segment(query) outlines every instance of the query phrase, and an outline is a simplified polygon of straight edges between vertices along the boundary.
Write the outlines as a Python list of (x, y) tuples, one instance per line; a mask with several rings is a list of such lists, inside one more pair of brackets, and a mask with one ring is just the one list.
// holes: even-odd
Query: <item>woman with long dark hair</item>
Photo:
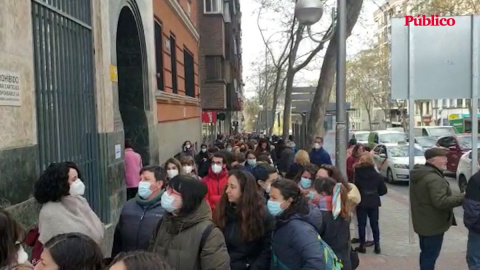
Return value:
[(65, 269), (88, 270), (103, 270), (103, 255), (101, 250), (94, 240), (87, 236), (79, 233), (69, 233), (67, 234), (61, 234), (52, 238), (45, 244), (43, 252), (42, 251), (40, 262), (36, 265), (35, 270), (58, 270)]
[(311, 202), (316, 203), (316, 201), (314, 201), (314, 197), (312, 185), (315, 179), (318, 168), (316, 165), (310, 164), (309, 165), (302, 167), (297, 175), (293, 180), (298, 183), (299, 186), (302, 192)]
[(22, 244), (26, 236), (26, 232), (23, 228), (6, 210), (0, 209), (0, 270), (8, 270), (13, 269), (17, 270), (32, 269), (32, 266), (28, 260), (28, 254), (24, 250)]
[(365, 151), (363, 144), (358, 143), (353, 147), (352, 154), (347, 158), (346, 162), (347, 172), (348, 181), (352, 183), (354, 183), (354, 173), (355, 163), (357, 163), (360, 157)]
[(350, 210), (347, 203), (348, 197), (348, 190), (342, 184), (331, 178), (320, 178), (315, 180), (313, 187), (315, 191), (315, 197), (318, 202), (318, 206), (322, 213), (322, 225), (319, 233), (322, 238), (332, 249), (338, 257), (342, 261), (344, 270), (351, 270), (352, 268), (350, 257), (351, 246), (350, 241)]
[(213, 213), (213, 221), (222, 231), (224, 235), (230, 259), (230, 264), (231, 270), (252, 270), (269, 269), (271, 255), (270, 240), (271, 234), (274, 228), (274, 218), (269, 214), (265, 204), (265, 200), (258, 191), (257, 184), (252, 174), (243, 170), (232, 170), (229, 174), (228, 182), (223, 195)]
[(324, 269), (324, 252), (320, 247), (318, 236), (322, 225), (322, 214), (319, 208), (308, 202), (308, 200), (302, 193), (296, 182), (286, 179), (279, 179), (272, 183), (270, 191), (270, 198), (267, 204), (269, 212), (276, 217), (276, 227), (272, 237), (272, 247), (273, 261), (270, 269)]

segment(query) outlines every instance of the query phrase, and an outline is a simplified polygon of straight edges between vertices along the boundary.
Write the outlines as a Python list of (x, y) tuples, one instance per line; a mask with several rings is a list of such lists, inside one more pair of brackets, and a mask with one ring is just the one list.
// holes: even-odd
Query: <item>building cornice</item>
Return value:
[(178, 14), (184, 25), (185, 25), (196, 40), (197, 41), (199, 41), (200, 37), (200, 36), (197, 30), (184, 10), (177, 0), (167, 0), (167, 2), (172, 9)]

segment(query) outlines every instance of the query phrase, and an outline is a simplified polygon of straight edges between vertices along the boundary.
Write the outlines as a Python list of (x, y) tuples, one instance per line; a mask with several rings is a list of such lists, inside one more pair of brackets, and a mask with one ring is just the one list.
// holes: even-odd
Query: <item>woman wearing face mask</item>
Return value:
[(299, 187), (302, 192), (308, 199), (310, 201), (316, 205), (316, 201), (314, 197), (312, 184), (318, 170), (318, 168), (314, 165), (308, 165), (304, 167), (303, 167), (295, 178), (294, 181), (298, 183)]
[(169, 158), (165, 163), (164, 168), (167, 174), (168, 179), (171, 179), (176, 176), (180, 174), (184, 174), (183, 172), (181, 164), (179, 160), (175, 158)]
[(187, 140), (182, 145), (182, 155), (187, 155), (193, 157), (197, 156), (196, 155), (196, 152), (191, 142)]
[(35, 184), (34, 191), (34, 196), (37, 202), (42, 205), (39, 216), (39, 240), (43, 245), (53, 237), (60, 234), (69, 233), (82, 233), (92, 238), (97, 244), (101, 244), (104, 236), (104, 226), (100, 220), (90, 207), (89, 202), (83, 197), (85, 190), (85, 186), (81, 180), (81, 176), (80, 172), (75, 164), (70, 162), (65, 162), (61, 163), (53, 163), (45, 170)]
[(201, 148), (199, 153), (195, 156), (195, 162), (198, 169), (199, 167), (199, 169), (203, 167), (205, 162), (207, 162), (208, 158), (208, 151), (207, 153), (208, 148), (206, 144), (201, 144)]
[(0, 209), (0, 270), (29, 270), (34, 269), (28, 260), (28, 255), (23, 248), (22, 243), (26, 235), (25, 230), (21, 226), (7, 211)]
[(249, 172), (253, 172), (253, 170), (257, 164), (256, 155), (256, 154), (253, 150), (249, 150), (246, 155), (246, 159), (247, 158), (245, 163), (245, 167)]
[(161, 202), (162, 206), (167, 212), (160, 221), (157, 226), (149, 246), (149, 251), (159, 254), (176, 270), (198, 270), (205, 269), (227, 270), (230, 266), (229, 258), (223, 235), (221, 231), (213, 225), (210, 208), (204, 198), (207, 192), (207, 186), (202, 182), (188, 176), (180, 175), (171, 180), (169, 187), (162, 196)]
[(199, 180), (201, 180), (201, 179), (197, 174), (197, 169), (195, 165), (194, 159), (190, 156), (184, 156), (182, 157), (181, 157), (180, 161), (182, 168), (183, 173), (186, 175), (190, 176)]
[(322, 215), (319, 208), (309, 203), (307, 198), (303, 195), (298, 185), (294, 181), (286, 179), (280, 179), (272, 182), (270, 193), (270, 198), (267, 204), (269, 212), (276, 217), (276, 227), (272, 237), (272, 251), (273, 257), (272, 264), (270, 269), (325, 269), (321, 266), (325, 264), (323, 251), (320, 247), (318, 236), (322, 223)]
[(100, 247), (94, 240), (84, 234), (76, 233), (68, 233), (66, 234), (61, 234), (54, 237), (47, 242), (41, 256), (40, 262), (36, 265), (35, 270), (61, 270), (65, 269), (88, 270), (103, 270), (103, 255)]
[(224, 193), (213, 213), (213, 218), (214, 222), (222, 231), (224, 235), (230, 259), (230, 270), (254, 270), (269, 269), (271, 255), (270, 240), (274, 225), (274, 219), (268, 212), (265, 205), (265, 201), (258, 191), (257, 184), (252, 174), (246, 171), (240, 170), (234, 170), (229, 173), (228, 182)]
[(161, 198), (163, 194), (166, 182), (166, 175), (164, 169), (158, 166), (146, 166), (140, 170), (140, 180), (138, 193), (136, 197), (126, 202), (122, 209), (119, 220), (115, 229), (112, 251), (112, 258), (121, 252), (126, 252), (136, 250), (146, 250), (153, 231), (156, 225), (165, 212), (161, 205)]
[(350, 237), (350, 211), (347, 204), (348, 196), (348, 192), (345, 187), (341, 183), (337, 183), (333, 178), (320, 178), (315, 180), (313, 185), (314, 189), (315, 197), (318, 206), (322, 213), (322, 225), (319, 233), (323, 240), (330, 246), (337, 256), (342, 262), (343, 266), (342, 270), (352, 270), (350, 255), (351, 250)]

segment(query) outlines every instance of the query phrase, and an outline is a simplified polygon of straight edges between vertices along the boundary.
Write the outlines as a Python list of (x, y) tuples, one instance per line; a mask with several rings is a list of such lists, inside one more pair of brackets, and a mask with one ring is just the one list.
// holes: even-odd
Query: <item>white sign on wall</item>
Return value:
[(115, 159), (120, 159), (122, 155), (121, 154), (121, 146), (120, 144), (116, 144), (115, 147)]
[(2, 70), (0, 70), (0, 106), (21, 106), (22, 102), (21, 97), (21, 79), (19, 73)]

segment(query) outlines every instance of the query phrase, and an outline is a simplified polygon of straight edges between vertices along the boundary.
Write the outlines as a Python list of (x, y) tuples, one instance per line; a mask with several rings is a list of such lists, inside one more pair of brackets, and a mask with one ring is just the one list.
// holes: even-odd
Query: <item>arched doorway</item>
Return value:
[[(131, 141), (136, 152), (140, 154), (145, 165), (150, 163), (148, 122), (145, 110), (146, 109), (145, 102), (147, 99), (145, 94), (146, 84), (144, 72), (147, 72), (144, 64), (145, 58), (143, 54), (144, 43), (143, 36), (139, 34), (139, 28), (134, 15), (129, 7), (124, 7), (121, 11), (119, 18), (117, 29), (116, 44), (118, 79), (119, 108), (124, 127), (125, 139)], [(140, 31), (144, 31), (141, 27)]]

